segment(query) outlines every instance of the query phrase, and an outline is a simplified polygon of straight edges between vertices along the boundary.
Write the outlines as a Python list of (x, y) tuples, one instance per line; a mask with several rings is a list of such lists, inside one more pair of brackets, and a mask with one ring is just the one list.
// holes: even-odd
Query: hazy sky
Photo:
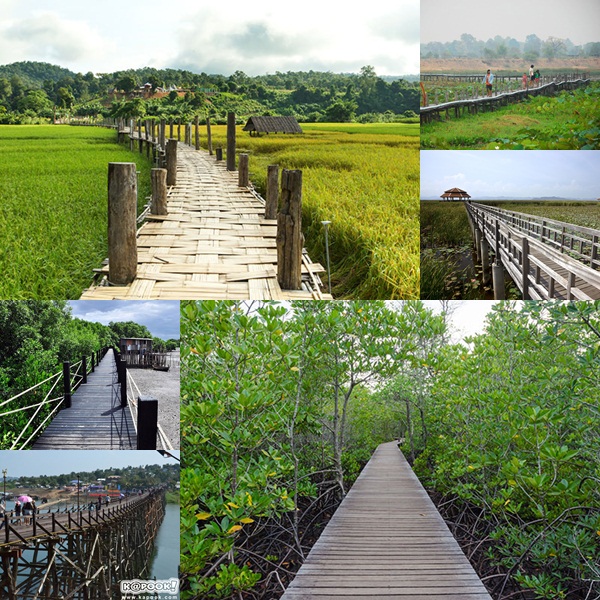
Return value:
[(180, 308), (179, 301), (143, 301), (95, 300), (85, 301), (68, 301), (72, 309), (72, 315), (78, 318), (107, 325), (111, 322), (133, 321), (148, 328), (154, 337), (158, 337), (164, 340), (171, 339), (176, 339), (180, 337)]
[(25, 60), (51, 62), (78, 72), (106, 72), (143, 66), (185, 68), (198, 72), (230, 74), (239, 69), (251, 75), (298, 70), (313, 70), (339, 72), (358, 72), (362, 66), (372, 65), (380, 76), (419, 73), (419, 0), (383, 0), (358, 8), (330, 1), (308, 0), (298, 3), (265, 0), (217, 2), (198, 2), (194, 0), (140, 1), (105, 0), (101, 3), (70, 0), (0, 0), (0, 64)]
[(600, 151), (495, 151), (433, 150), (420, 152), (421, 172), (421, 199), (438, 198), (443, 192), (455, 186), (466, 191), (475, 199), (486, 197), (517, 198), (546, 197), (553, 196), (574, 199), (596, 199), (600, 197), (600, 183), (598, 176), (600, 169)]
[(461, 34), (466, 33), (484, 41), (497, 35), (514, 37), (519, 41), (525, 41), (526, 35), (535, 34), (543, 40), (549, 37), (568, 38), (576, 45), (599, 41), (600, 0), (508, 0), (455, 0), (451, 2), (447, 0), (421, 0), (421, 43), (427, 43), (433, 41), (446, 42), (461, 38)]
[[(129, 466), (142, 466), (156, 464), (175, 464), (179, 462), (171, 458), (163, 458), (157, 451), (127, 450), (83, 450), (79, 451), (65, 450), (53, 450), (43, 451), (27, 450), (25, 451), (0, 451), (0, 469), (6, 469), (8, 477), (52, 475), (57, 475), (80, 471), (85, 472), (97, 469), (122, 468)], [(171, 453), (179, 458), (179, 451), (171, 451)]]
[[(491, 310), (496, 301), (475, 300), (469, 301), (457, 301), (451, 301), (453, 311), (451, 321), (451, 326), (453, 330), (453, 340), (457, 341), (469, 336), (483, 332), (487, 315)], [(431, 300), (422, 302), (436, 313), (441, 313), (441, 303), (436, 300)]]

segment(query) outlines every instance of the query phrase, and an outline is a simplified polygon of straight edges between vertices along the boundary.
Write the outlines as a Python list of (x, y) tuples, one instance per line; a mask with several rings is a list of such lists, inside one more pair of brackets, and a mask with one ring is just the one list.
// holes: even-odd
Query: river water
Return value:
[[(167, 504), (166, 507), (165, 517), (159, 530), (155, 544), (155, 554), (152, 565), (150, 579), (164, 580), (178, 577), (180, 550), (180, 509), (179, 505), (173, 504)], [(169, 594), (161, 594), (158, 598), (174, 598)]]

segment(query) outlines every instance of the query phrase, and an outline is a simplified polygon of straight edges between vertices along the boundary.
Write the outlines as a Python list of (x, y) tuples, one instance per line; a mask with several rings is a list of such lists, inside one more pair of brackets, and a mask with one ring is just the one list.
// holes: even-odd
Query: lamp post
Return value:
[(2, 471), (3, 477), (3, 501), (6, 502), (6, 483), (7, 469), (3, 469)]
[(328, 291), (331, 296), (331, 289), (330, 266), (329, 250), (328, 233), (328, 227), (331, 223), (331, 221), (321, 221), (321, 223), (324, 227), (325, 233), (326, 259), (327, 264), (328, 282)]
[(77, 507), (78, 513), (80, 510), (79, 494), (80, 486), (80, 477), (78, 473), (77, 478)]

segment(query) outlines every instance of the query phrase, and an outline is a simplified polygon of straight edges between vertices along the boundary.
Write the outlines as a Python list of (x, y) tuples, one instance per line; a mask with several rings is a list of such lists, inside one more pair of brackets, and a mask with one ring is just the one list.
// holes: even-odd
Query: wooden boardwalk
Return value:
[(332, 518), (281, 600), (339, 600), (348, 598), (355, 600), (395, 599), (404, 600), (492, 600), (485, 588), (455, 540), (432, 502), (395, 443), (391, 442), (379, 447)]
[(116, 369), (113, 350), (109, 349), (107, 353), (93, 373), (88, 374), (88, 382), (82, 385), (73, 393), (71, 407), (63, 409), (59, 412), (33, 445), (33, 450), (67, 449), (79, 450), (102, 449), (112, 450), (129, 449), (136, 450), (137, 442), (133, 421), (128, 407), (121, 408), (118, 391)]
[[(532, 215), (502, 209), (468, 201), (465, 205), (478, 252), (484, 264), (489, 262), (488, 254), (490, 249), (494, 252), (497, 264), (508, 273), (526, 300), (600, 300), (600, 231)], [(500, 287), (504, 287), (503, 276)]]
[[(311, 263), (305, 252), (303, 259), (303, 279), (306, 283), (305, 289), (297, 291), (282, 291), (277, 280), (276, 220), (264, 220), (264, 203), (250, 189), (238, 186), (238, 172), (227, 171), (225, 162), (216, 160), (203, 150), (198, 151), (180, 142), (177, 149), (177, 185), (171, 187), (168, 194), (168, 216), (150, 216), (137, 233), (138, 265), (136, 280), (126, 286), (94, 285), (85, 291), (80, 299), (248, 299), (277, 300), (331, 298), (320, 292), (318, 273), (325, 271), (321, 265)], [(101, 271), (108, 276), (108, 265)]]

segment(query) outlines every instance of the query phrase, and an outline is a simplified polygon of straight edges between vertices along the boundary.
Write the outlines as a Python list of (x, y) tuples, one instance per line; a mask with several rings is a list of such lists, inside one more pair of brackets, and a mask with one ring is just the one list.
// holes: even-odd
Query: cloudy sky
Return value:
[(338, 72), (357, 72), (365, 65), (373, 66), (378, 75), (400, 75), (419, 73), (419, 0), (380, 0), (368, 6), (354, 9), (336, 2), (308, 0), (298, 3), (265, 0), (217, 2), (198, 2), (194, 0), (172, 0), (166, 3), (158, 0), (133, 1), (105, 0), (101, 3), (75, 0), (0, 0), (0, 65), (23, 60), (50, 62), (78, 72), (106, 72), (143, 66), (185, 68), (198, 72), (230, 74), (239, 69), (251, 75), (298, 70), (314, 70)]
[(576, 151), (441, 151), (424, 151), (420, 152), (421, 170), (421, 199), (437, 199), (446, 190), (455, 187), (465, 190), (476, 200), (487, 197), (512, 198), (560, 197), (571, 199), (596, 199), (600, 197), (600, 185), (597, 175), (600, 170), (600, 152)]
[(528, 34), (535, 34), (542, 39), (546, 39), (550, 36), (561, 38), (568, 38), (577, 45), (600, 40), (598, 25), (600, 21), (600, 2), (595, 0), (503, 0), (421, 0), (421, 43), (427, 43), (432, 41), (447, 42), (460, 38), (461, 34), (466, 33), (473, 35), (477, 39), (486, 40), (497, 35), (513, 37), (523, 42)]
[(149, 329), (154, 337), (158, 337), (164, 340), (171, 339), (176, 339), (180, 337), (179, 325), (180, 321), (179, 301), (121, 301), (117, 300), (103, 301), (83, 301), (79, 300), (68, 302), (72, 308), (72, 315), (78, 318), (107, 325), (112, 321), (117, 322), (132, 321), (145, 326)]
[[(77, 471), (87, 472), (99, 469), (132, 467), (151, 465), (178, 464), (173, 458), (164, 458), (156, 451), (131, 450), (113, 450), (105, 451), (101, 450), (85, 451), (59, 450), (51, 450), (49, 451), (0, 451), (0, 469), (6, 469), (9, 477), (52, 475), (58, 475)], [(179, 458), (179, 451), (170, 452)]]

